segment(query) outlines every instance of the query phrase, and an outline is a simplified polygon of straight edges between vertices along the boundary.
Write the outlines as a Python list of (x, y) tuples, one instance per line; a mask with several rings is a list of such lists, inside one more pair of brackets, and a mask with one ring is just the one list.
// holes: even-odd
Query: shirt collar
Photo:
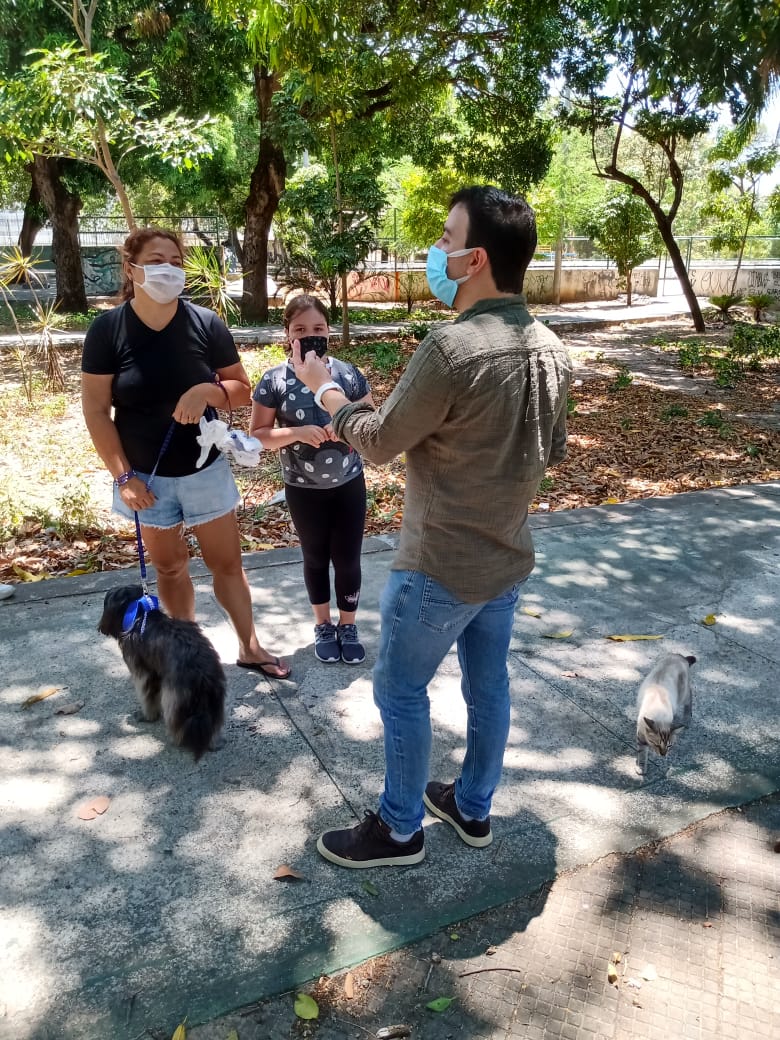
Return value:
[(526, 310), (526, 294), (517, 294), (509, 296), (493, 297), (477, 301), (470, 307), (457, 316), (455, 324), (473, 317), (477, 314), (520, 307)]

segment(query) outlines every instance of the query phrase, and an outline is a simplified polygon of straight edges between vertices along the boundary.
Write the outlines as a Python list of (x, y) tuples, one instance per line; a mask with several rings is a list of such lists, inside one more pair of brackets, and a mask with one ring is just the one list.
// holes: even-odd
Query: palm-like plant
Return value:
[(206, 306), (215, 311), (227, 324), (238, 315), (238, 307), (228, 293), (228, 280), (222, 268), (216, 250), (196, 246), (186, 251), (183, 264), (189, 292), (195, 302)]
[[(10, 314), (21, 344), (13, 352), (21, 371), (23, 385), (28, 401), (32, 404), (32, 368), (29, 358), (34, 357), (40, 360), (44, 369), (47, 389), (58, 391), (64, 389), (64, 376), (60, 354), (51, 334), (56, 324), (56, 302), (46, 302), (38, 294), (44, 283), (35, 268), (38, 262), (23, 254), (17, 245), (4, 252), (0, 265), (0, 296)], [(20, 325), (9, 291), (11, 285), (26, 284), (32, 292), (32, 306), (36, 321), (34, 326), (35, 342), (30, 346)]]

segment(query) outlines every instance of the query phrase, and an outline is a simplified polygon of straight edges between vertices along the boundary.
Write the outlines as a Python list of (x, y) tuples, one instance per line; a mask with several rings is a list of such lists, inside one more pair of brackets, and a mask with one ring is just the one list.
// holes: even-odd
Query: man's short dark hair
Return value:
[(521, 293), (526, 270), (535, 252), (537, 241), (535, 213), (523, 197), (509, 195), (492, 185), (465, 187), (451, 196), (449, 209), (461, 204), (468, 213), (468, 231), (465, 247), (483, 247), (487, 253), (496, 287), (499, 292)]

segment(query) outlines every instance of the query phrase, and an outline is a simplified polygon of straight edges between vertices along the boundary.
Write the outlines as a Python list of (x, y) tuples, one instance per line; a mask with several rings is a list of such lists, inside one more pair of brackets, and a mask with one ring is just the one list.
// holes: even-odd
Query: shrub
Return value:
[(771, 307), (775, 301), (775, 297), (768, 293), (757, 293), (746, 297), (745, 302), (752, 308), (754, 320), (758, 323), (760, 323), (764, 311)]
[(709, 298), (709, 302), (716, 308), (723, 320), (727, 320), (728, 316), (729, 310), (743, 302), (743, 295), (735, 294), (725, 294), (714, 296)]

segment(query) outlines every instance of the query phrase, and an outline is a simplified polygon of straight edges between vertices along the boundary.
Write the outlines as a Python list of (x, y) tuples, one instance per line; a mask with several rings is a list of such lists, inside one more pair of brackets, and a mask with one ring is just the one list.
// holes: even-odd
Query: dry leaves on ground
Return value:
[[(679, 373), (679, 389), (662, 389), (653, 382), (654, 365), (667, 378), (674, 358), (653, 344), (659, 327), (650, 325), (571, 335), (582, 383), (571, 388), (568, 458), (544, 477), (532, 509), (543, 512), (619, 503), (681, 492), (780, 479), (780, 435), (776, 408), (780, 395), (780, 365), (767, 365), (762, 372), (750, 372), (732, 389), (718, 388), (709, 376), (689, 381)], [(78, 405), (77, 370), (70, 366), (66, 400), (60, 403), (53, 439), (51, 418), (33, 411), (19, 415), (0, 397), (0, 418), (16, 417), (25, 424), (25, 446), (35, 445), (35, 454), (3, 462), (12, 473), (24, 471), (37, 488), (61, 490), (65, 478), (51, 468), (74, 459), (74, 477), (90, 485), (96, 520), (69, 537), (39, 513), (22, 521), (14, 538), (0, 544), (0, 582), (11, 582), (137, 566), (137, 552), (133, 528), (119, 526), (108, 511), (109, 481), (88, 444)], [(282, 487), (276, 457), (268, 453), (257, 470), (237, 473), (243, 497), (238, 516), (244, 552), (298, 545), (285, 505), (268, 503)], [(402, 457), (381, 468), (366, 463), (368, 502), (366, 529), (368, 535), (399, 530), (402, 521), (405, 469)], [(363, 346), (358, 364), (367, 374), (377, 403), (386, 398), (415, 347), (411, 342), (402, 345), (402, 365), (391, 371), (374, 370)], [(616, 379), (621, 357), (641, 360), (641, 375), (622, 388)], [(665, 324), (661, 330), (668, 339), (691, 334), (687, 323)], [(248, 408), (236, 412), (236, 426), (247, 428)], [(47, 444), (52, 441), (53, 460), (47, 461)], [(715, 331), (711, 336), (722, 343), (725, 333)], [(10, 453), (23, 448), (11, 439)]]

